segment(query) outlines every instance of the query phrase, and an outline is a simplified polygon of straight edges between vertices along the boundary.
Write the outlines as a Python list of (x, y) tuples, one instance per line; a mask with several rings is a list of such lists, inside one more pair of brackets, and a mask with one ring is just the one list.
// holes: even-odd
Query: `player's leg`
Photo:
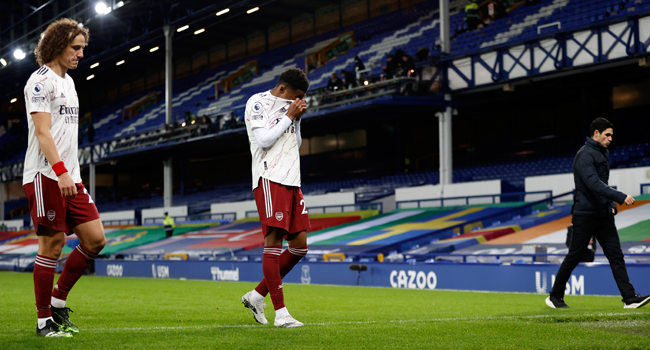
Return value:
[(68, 337), (72, 334), (60, 330), (58, 326), (54, 323), (50, 306), (51, 301), (52, 289), (56, 264), (60, 255), (65, 242), (65, 237), (64, 233), (39, 225), (37, 233), (39, 245), (37, 256), (35, 261), (33, 274), (35, 295), (38, 318), (37, 335), (47, 337)]
[(105, 240), (103, 226), (99, 218), (95, 220), (80, 224), (73, 228), (73, 230), (81, 242), (75, 247), (68, 257), (65, 264), (64, 269), (54, 288), (51, 301), (52, 307), (52, 311), (55, 321), (65, 330), (76, 334), (80, 330), (70, 321), (68, 312), (72, 310), (66, 307), (66, 302), (69, 292), (103, 248), (105, 244)]
[(569, 250), (564, 260), (559, 269), (553, 286), (549, 296), (546, 300), (546, 304), (550, 307), (555, 308), (563, 308), (568, 307), (563, 300), (567, 282), (570, 277), (572, 272), (579, 263), (586, 251), (590, 240), (595, 230), (597, 229), (596, 224), (592, 218), (580, 216), (573, 216), (573, 234)]
[[(299, 233), (287, 235), (287, 240), (289, 244), (289, 248), (283, 251), (280, 257), (280, 272), (282, 280), (293, 268), (308, 252), (307, 243), (307, 230)], [(255, 290), (260, 296), (265, 297), (269, 291), (264, 278), (258, 285)]]
[(70, 321), (68, 313), (70, 309), (66, 307), (66, 302), (69, 292), (103, 248), (105, 244), (104, 231), (99, 215), (92, 199), (89, 195), (83, 184), (77, 184), (77, 197), (66, 201), (66, 233), (73, 231), (81, 241), (67, 258), (64, 269), (55, 286), (52, 296), (52, 311), (54, 320), (65, 329), (77, 334), (80, 330)]
[(624, 308), (638, 308), (650, 303), (650, 296), (643, 296), (637, 295), (633, 286), (630, 281), (625, 264), (624, 257), (621, 247), (620, 241), (613, 217), (606, 219), (602, 219), (602, 224), (596, 233), (596, 237), (600, 243), (604, 253), (610, 264), (611, 270), (620, 292), (623, 298)]
[(35, 296), (38, 318), (37, 335), (45, 337), (70, 337), (70, 333), (62, 331), (53, 320), (50, 305), (55, 268), (65, 242), (65, 219), (63, 202), (57, 182), (37, 174), (32, 182), (24, 185), (25, 193), (29, 201), (30, 214), (35, 225), (39, 244), (38, 252), (35, 261), (33, 275)]

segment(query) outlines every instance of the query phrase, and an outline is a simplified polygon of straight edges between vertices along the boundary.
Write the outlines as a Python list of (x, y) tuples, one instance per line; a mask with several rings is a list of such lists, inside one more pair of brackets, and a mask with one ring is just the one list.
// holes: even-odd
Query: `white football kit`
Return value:
[[(253, 95), (246, 104), (245, 119), (252, 157), (253, 189), (257, 188), (261, 177), (282, 185), (300, 187), (301, 183), (300, 172), (300, 158), (299, 149), (301, 142), (299, 121), (293, 121), (285, 115), (293, 101), (273, 96), (270, 91)], [(257, 138), (255, 130), (261, 128), (269, 131), (261, 141)]]
[(39, 142), (35, 134), (35, 127), (31, 112), (42, 112), (51, 114), (51, 127), (50, 131), (59, 155), (74, 183), (81, 183), (80, 170), (78, 159), (78, 138), (79, 104), (78, 98), (72, 78), (66, 74), (64, 79), (47, 66), (43, 65), (31, 75), (25, 87), (24, 92), (28, 126), (28, 146), (25, 157), (23, 175), (23, 185), (33, 182), (35, 177), (39, 173), (58, 182), (58, 178), (41, 150)]

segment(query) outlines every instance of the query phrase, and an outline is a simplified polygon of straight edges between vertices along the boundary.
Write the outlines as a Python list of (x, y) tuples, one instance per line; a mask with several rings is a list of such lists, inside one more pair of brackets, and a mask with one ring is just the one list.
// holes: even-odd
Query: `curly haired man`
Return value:
[[(38, 316), (37, 335), (47, 337), (69, 337), (80, 331), (69, 319), (69, 309), (66, 305), (68, 293), (105, 245), (104, 231), (96, 206), (81, 181), (78, 159), (78, 131), (79, 103), (74, 81), (66, 72), (77, 67), (89, 38), (89, 31), (73, 20), (61, 19), (49, 25), (44, 33), (35, 51), (36, 59), (40, 66), (30, 77), (24, 89), (25, 102), (29, 129), (27, 150), (24, 163), (23, 186), (29, 201), (30, 212), (36, 229), (39, 246), (33, 272), (35, 295)], [(63, 271), (52, 290), (55, 268), (65, 242), (65, 236), (73, 233), (78, 236), (80, 243), (67, 258)]]

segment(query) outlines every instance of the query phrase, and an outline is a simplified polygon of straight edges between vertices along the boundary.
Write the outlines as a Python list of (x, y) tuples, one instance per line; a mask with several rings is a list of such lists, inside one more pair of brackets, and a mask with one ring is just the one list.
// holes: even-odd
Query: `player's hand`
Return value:
[(306, 102), (297, 98), (291, 104), (286, 114), (291, 120), (295, 120), (295, 119), (299, 120), (306, 110)]
[(628, 195), (625, 200), (625, 204), (629, 206), (629, 205), (633, 205), (635, 203), (635, 199), (631, 196)]
[(76, 185), (69, 174), (68, 172), (61, 174), (58, 178), (58, 184), (61, 191), (62, 198), (70, 198), (75, 199), (77, 195)]

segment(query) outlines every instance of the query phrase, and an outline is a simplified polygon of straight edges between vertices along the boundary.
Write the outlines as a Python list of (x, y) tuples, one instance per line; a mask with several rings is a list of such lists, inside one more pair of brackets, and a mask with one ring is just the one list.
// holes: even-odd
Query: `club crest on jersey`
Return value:
[(44, 91), (44, 87), (42, 83), (38, 82), (34, 84), (32, 88), (32, 93), (35, 95), (41, 95)]
[(47, 216), (50, 221), (53, 221), (55, 218), (56, 214), (54, 210), (50, 210), (47, 212)]
[(283, 217), (283, 213), (281, 212), (277, 212), (275, 213), (275, 217), (278, 221), (282, 221)]
[(258, 103), (255, 103), (253, 107), (253, 111), (257, 113), (261, 112), (263, 107), (261, 103), (260, 102), (256, 102)]

